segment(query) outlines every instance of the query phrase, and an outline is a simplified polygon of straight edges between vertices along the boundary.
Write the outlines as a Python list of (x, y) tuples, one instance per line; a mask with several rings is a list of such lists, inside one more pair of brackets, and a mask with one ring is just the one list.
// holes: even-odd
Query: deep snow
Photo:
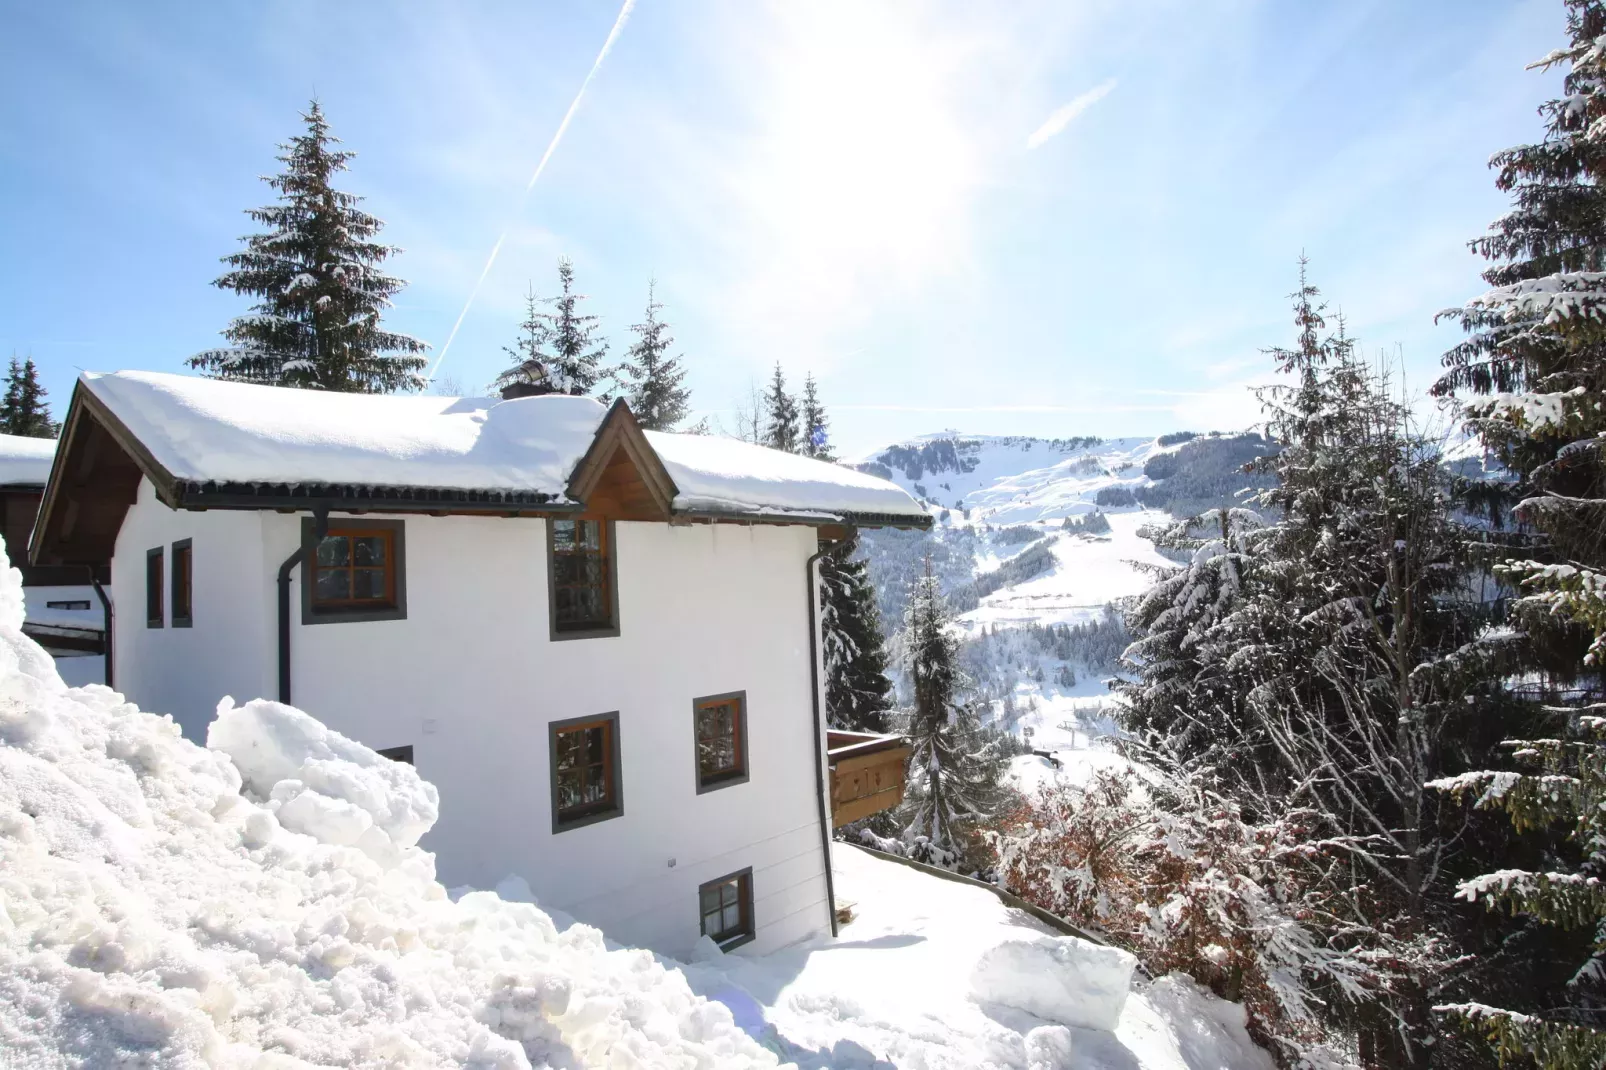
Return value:
[[(1147, 981), (1138, 976), (1125, 992), (1111, 986), (1132, 972), (1129, 955), (1054, 933), (1030, 916), (1008, 907), (984, 889), (943, 880), (839, 842), (833, 849), (838, 903), (854, 914), (837, 939), (821, 938), (759, 958), (713, 953), (685, 970), (695, 990), (730, 1003), (741, 1020), (803, 1068), (937, 1070), (988, 1067), (1022, 1070), (1271, 1070), (1272, 1062), (1246, 1035), (1242, 1008), (1217, 999), (1182, 975)], [(1112, 1021), (1114, 1029), (1087, 1028), (1087, 1023)]]

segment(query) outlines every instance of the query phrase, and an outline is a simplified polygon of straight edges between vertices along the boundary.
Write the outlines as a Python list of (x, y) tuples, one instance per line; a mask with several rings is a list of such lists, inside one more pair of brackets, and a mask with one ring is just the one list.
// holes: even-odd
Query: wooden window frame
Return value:
[(406, 563), (405, 522), (398, 519), (371, 519), (367, 517), (329, 518), (327, 535), (356, 535), (385, 533), (390, 541), (391, 563), (388, 569), (391, 600), (384, 606), (355, 604), (349, 607), (316, 604), (313, 599), (317, 567), (315, 561), (317, 542), (313, 535), (314, 519), (303, 516), (301, 528), (303, 555), (301, 580), (302, 624), (352, 623), (400, 620), (406, 619)]
[[(699, 932), (714, 940), (723, 951), (729, 951), (756, 938), (752, 866), (741, 870), (716, 878), (699, 885), (697, 907)], [(703, 894), (711, 889), (733, 883), (737, 883), (741, 925), (737, 930), (722, 930), (720, 934), (707, 933), (703, 904)]]
[[(749, 782), (750, 776), (748, 736), (747, 693), (741, 690), (696, 698), (692, 702), (692, 727), (694, 764), (697, 795)], [(738, 764), (736, 769), (705, 777), (700, 758), (698, 724), (698, 714), (706, 706), (725, 704), (733, 701), (737, 707), (735, 730), (737, 739)]]
[[(582, 716), (549, 722), (548, 743), (548, 768), (553, 835), (624, 816), (621, 748), (619, 732), (619, 712), (613, 711), (608, 713)], [(610, 778), (610, 805), (599, 809), (567, 817), (561, 816), (558, 777), (558, 739), (560, 734), (597, 725), (607, 726), (610, 747), (604, 773)]]
[[(173, 628), (193, 628), (193, 580), (194, 568), (193, 539), (185, 538), (172, 543), (170, 549), (170, 623)], [(181, 559), (186, 563), (183, 571), (178, 567)], [(181, 606), (186, 612), (180, 613)]]
[[(598, 515), (579, 513), (567, 515), (548, 516), (544, 520), (547, 566), (547, 586), (549, 613), (549, 634), (551, 641), (618, 637), (620, 633), (620, 618), (617, 573), (617, 554), (616, 525), (614, 521)], [(559, 629), (557, 615), (555, 525), (558, 521), (594, 521), (601, 525), (610, 622), (606, 627), (584, 629)]]
[(158, 629), (164, 627), (166, 610), (165, 567), (165, 547), (157, 547), (147, 550), (145, 582), (146, 614), (146, 628)]

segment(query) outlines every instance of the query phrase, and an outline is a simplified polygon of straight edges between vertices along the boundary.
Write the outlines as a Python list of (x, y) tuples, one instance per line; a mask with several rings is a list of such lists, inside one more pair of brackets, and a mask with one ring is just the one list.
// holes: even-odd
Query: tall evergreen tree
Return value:
[(547, 369), (552, 363), (552, 357), (547, 348), (549, 329), (532, 286), (527, 292), (525, 317), (519, 325), (519, 333), (513, 345), (503, 349), (515, 362), (501, 373), (493, 383), (494, 388), (502, 389), (515, 385), (520, 385), (539, 388), (543, 392), (552, 392)]
[(830, 726), (848, 731), (887, 732), (887, 713), (893, 708), (892, 683), (886, 673), (888, 662), (879, 614), (866, 562), (858, 558), (859, 540), (856, 531), (821, 559), (823, 648), (826, 671), (826, 708)]
[(656, 315), (664, 306), (655, 299), (655, 283), (650, 283), (647, 307), (643, 321), (630, 327), (637, 337), (628, 350), (621, 371), (626, 384), (628, 401), (642, 427), (653, 430), (672, 431), (686, 418), (691, 393), (683, 384), (685, 371), (680, 358), (668, 355), (673, 341), (668, 326)]
[(608, 351), (607, 343), (596, 336), (599, 317), (580, 313), (579, 304), (587, 296), (574, 292), (573, 262), (565, 256), (558, 263), (560, 291), (550, 302), (553, 311), (543, 314), (547, 332), (547, 346), (552, 358), (547, 370), (548, 378), (556, 392), (574, 395), (587, 395), (594, 391), (603, 375), (602, 362)]
[(799, 444), (799, 415), (796, 402), (787, 391), (784, 375), (777, 361), (768, 390), (764, 393), (765, 421), (762, 444), (786, 452), (796, 452)]
[(905, 836), (915, 841), (914, 855), (924, 860), (953, 867), (969, 852), (978, 822), (997, 812), (1006, 793), (1002, 781), (1007, 759), (980, 726), (974, 707), (957, 699), (965, 679), (957, 664), (958, 644), (950, 611), (928, 564), (926, 573), (916, 584), (906, 613), (903, 637), (905, 667), (910, 680), (913, 702), (906, 712), (911, 751), (908, 788), (904, 805)]
[(14, 356), (10, 363), (3, 402), (0, 402), (0, 433), (36, 438), (56, 438), (60, 427), (51, 417), (45, 398), (46, 392), (39, 382), (37, 369), (31, 357), (20, 363)]
[(799, 452), (816, 459), (834, 461), (835, 457), (829, 441), (827, 415), (819, 399), (816, 383), (812, 373), (806, 376), (803, 392), (800, 401), (800, 417), (801, 437)]
[(306, 130), (281, 147), (284, 172), (266, 180), (279, 193), (279, 202), (246, 213), (269, 231), (244, 238), (245, 250), (223, 258), (229, 269), (213, 285), (257, 298), (250, 315), (234, 319), (222, 333), (231, 345), (190, 357), (189, 365), (215, 377), (251, 382), (336, 391), (382, 393), (423, 387), (426, 342), (384, 329), (379, 318), (405, 283), (379, 269), (398, 249), (375, 241), (383, 222), (359, 207), (362, 198), (333, 188), (333, 178), (346, 169), (353, 152), (339, 149), (316, 99), (303, 116)]
[(1532, 865), (1510, 858), (1490, 859), (1490, 871), (1462, 882), (1460, 896), (1571, 931), (1567, 954), (1558, 963), (1576, 969), (1559, 997), (1540, 1001), (1526, 991), (1496, 1008), (1486, 998), (1440, 1007), (1468, 1029), (1486, 1036), (1501, 1057), (1528, 1057), (1547, 1067), (1595, 1067), (1606, 1064), (1606, 825), (1602, 818), (1606, 788), (1606, 508), (1606, 330), (1606, 150), (1597, 133), (1606, 120), (1606, 2), (1566, 0), (1568, 44), (1534, 66), (1566, 68), (1561, 97), (1543, 104), (1544, 140), (1496, 153), (1497, 187), (1512, 194), (1516, 205), (1471, 246), (1493, 263), (1483, 276), (1492, 289), (1447, 315), (1460, 321), (1468, 337), (1443, 358), (1447, 369), (1434, 391), (1460, 402), (1470, 428), (1505, 469), (1504, 478), (1471, 486), (1472, 496), (1499, 523), (1509, 515), (1519, 526), (1499, 541), (1496, 570), (1513, 588), (1509, 618), (1517, 660), (1508, 668), (1510, 684), (1545, 701), (1535, 732), (1510, 742), (1518, 768), (1492, 768), (1435, 783), (1481, 808), (1505, 810), (1527, 837)]

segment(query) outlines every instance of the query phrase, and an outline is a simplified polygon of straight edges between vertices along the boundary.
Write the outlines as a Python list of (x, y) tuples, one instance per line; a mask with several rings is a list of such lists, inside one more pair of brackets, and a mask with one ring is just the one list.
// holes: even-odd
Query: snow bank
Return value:
[(415, 843), (434, 818), (436, 794), (407, 767), (388, 763), (295, 710), (272, 703), (226, 704), (208, 750), (185, 741), (171, 719), (141, 712), (105, 686), (67, 689), (42, 649), (22, 635), (20, 576), (8, 569), (0, 578), (0, 1052), (7, 1067), (40, 1068), (126, 1065), (291, 1070), (332, 1066), (524, 1068), (596, 1066), (702, 1068), (775, 1065), (776, 1059), (738, 1030), (726, 1008), (693, 995), (683, 975), (645, 951), (607, 950), (600, 931), (578, 924), (561, 933), (539, 908), (473, 891), (454, 904), (430, 877), (432, 858)]
[(0, 434), (0, 485), (43, 486), (47, 481), (52, 465), (57, 444), (56, 440), (4, 434)]
[(1026, 1012), (1049, 1022), (1109, 1031), (1115, 1029), (1127, 999), (1137, 959), (1128, 952), (1067, 936), (1005, 941), (985, 951), (977, 961), (970, 976), (971, 994), (978, 1003), (999, 1005)]

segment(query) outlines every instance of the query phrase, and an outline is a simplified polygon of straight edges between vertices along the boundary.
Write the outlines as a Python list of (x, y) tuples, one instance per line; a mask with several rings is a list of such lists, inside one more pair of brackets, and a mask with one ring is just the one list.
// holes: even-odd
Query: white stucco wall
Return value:
[[(621, 635), (553, 643), (549, 637), (544, 523), (534, 519), (405, 517), (406, 620), (301, 626), (299, 569), (292, 587), (293, 701), (338, 730), (377, 748), (412, 744), (419, 772), (442, 791), (442, 817), (423, 845), (436, 852), (442, 882), (488, 887), (512, 872), (527, 878), (542, 904), (600, 926), (612, 939), (684, 957), (698, 936), (698, 884), (751, 866), (758, 937), (742, 950), (761, 953), (828, 927), (816, 797), (804, 563), (815, 547), (814, 531), (804, 527), (617, 523), (616, 549)], [(175, 513), (142, 488), (117, 547), (117, 686), (146, 709), (173, 712), (190, 737), (200, 740), (219, 695), (276, 697), (276, 570), (299, 541), (301, 517), (272, 513)], [(549, 790), (548, 723), (615, 710), (618, 714), (624, 816), (553, 834)], [(743, 784), (696, 794), (692, 699), (740, 689), (748, 699), (749, 779)], [(149, 630), (144, 623), (144, 551), (186, 536), (194, 539), (194, 628)]]

